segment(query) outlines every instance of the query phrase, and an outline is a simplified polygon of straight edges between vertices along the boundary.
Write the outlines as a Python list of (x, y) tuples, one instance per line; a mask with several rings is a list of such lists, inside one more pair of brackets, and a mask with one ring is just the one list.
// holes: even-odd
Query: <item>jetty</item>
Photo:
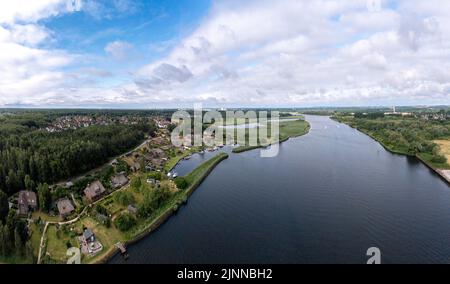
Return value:
[(115, 246), (120, 252), (122, 256), (126, 259), (130, 256), (127, 253), (127, 252), (126, 248), (124, 244), (120, 242), (119, 242), (115, 244)]

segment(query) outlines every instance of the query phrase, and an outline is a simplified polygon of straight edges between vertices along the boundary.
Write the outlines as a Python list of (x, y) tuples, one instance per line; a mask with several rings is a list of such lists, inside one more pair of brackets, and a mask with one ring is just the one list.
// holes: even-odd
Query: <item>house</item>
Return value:
[(115, 159), (111, 162), (111, 166), (112, 164), (114, 166), (119, 164), (118, 160), (116, 159)]
[(151, 162), (152, 165), (157, 168), (162, 168), (164, 165), (165, 164), (163, 160), (161, 159), (152, 159)]
[(83, 235), (78, 238), (80, 245), (82, 253), (87, 254), (92, 256), (96, 254), (102, 250), (103, 248), (102, 244), (97, 240), (94, 233), (91, 229), (88, 228), (84, 230)]
[(83, 237), (85, 242), (90, 243), (95, 241), (95, 236), (92, 230), (90, 229), (85, 229), (85, 231), (83, 233)]
[(18, 201), (18, 214), (22, 216), (27, 216), (30, 211), (34, 211), (37, 207), (37, 197), (35, 193), (31, 191), (21, 191), (19, 192)]
[(124, 173), (120, 173), (112, 177), (111, 181), (113, 188), (117, 189), (118, 188), (125, 186), (128, 182), (129, 181), (127, 177), (126, 177)]
[(93, 202), (98, 200), (106, 193), (106, 189), (104, 187), (99, 180), (96, 181), (88, 185), (84, 191), (85, 195), (89, 202)]
[(132, 214), (137, 214), (137, 208), (133, 205), (129, 205), (128, 208), (127, 207), (129, 213)]
[(163, 150), (158, 148), (153, 148), (155, 149), (151, 149), (148, 153), (149, 154), (151, 158), (162, 158), (167, 157), (167, 156)]
[(135, 163), (131, 166), (131, 170), (134, 172), (138, 172), (141, 168), (141, 167), (140, 163)]
[(59, 213), (62, 219), (66, 218), (68, 216), (73, 213), (75, 209), (71, 201), (67, 198), (62, 198), (64, 199), (59, 199), (56, 203)]

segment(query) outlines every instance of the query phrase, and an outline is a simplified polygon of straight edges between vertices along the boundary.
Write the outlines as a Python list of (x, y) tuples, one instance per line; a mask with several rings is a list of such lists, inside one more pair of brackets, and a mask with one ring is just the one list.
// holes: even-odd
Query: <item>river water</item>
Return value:
[[(450, 263), (450, 187), (434, 173), (416, 159), (389, 153), (378, 143), (356, 130), (325, 117), (307, 116), (312, 128), (308, 135), (292, 139), (280, 145), (280, 154), (274, 158), (261, 158), (259, 150), (232, 155), (219, 165), (195, 192), (184, 207), (156, 231), (136, 244), (128, 247), (130, 257), (126, 262), (118, 254), (109, 263), (176, 263), (181, 264), (222, 263), (365, 263), (369, 257), (365, 254), (369, 247), (378, 247), (381, 251), (381, 263)], [(218, 152), (192, 156), (191, 160), (181, 162), (175, 170), (182, 176)]]

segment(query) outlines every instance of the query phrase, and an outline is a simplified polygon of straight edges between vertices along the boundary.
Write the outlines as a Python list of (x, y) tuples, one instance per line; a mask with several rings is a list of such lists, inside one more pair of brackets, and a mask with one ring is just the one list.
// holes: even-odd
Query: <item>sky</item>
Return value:
[(191, 107), (199, 102), (206, 107), (283, 107), (433, 105), (450, 104), (450, 1), (438, 0), (212, 0), (1, 0), (0, 5), (0, 107), (111, 108), (174, 108)]

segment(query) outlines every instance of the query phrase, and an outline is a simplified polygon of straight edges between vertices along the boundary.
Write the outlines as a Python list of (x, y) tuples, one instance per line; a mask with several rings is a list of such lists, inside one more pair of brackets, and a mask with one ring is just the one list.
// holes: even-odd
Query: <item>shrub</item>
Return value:
[(117, 192), (114, 197), (114, 200), (118, 203), (123, 206), (126, 206), (135, 202), (134, 196), (133, 196), (131, 192)]
[(432, 159), (431, 160), (432, 162), (437, 163), (446, 163), (447, 160), (445, 156), (441, 155), (433, 155)]
[(123, 213), (117, 217), (114, 221), (115, 226), (121, 231), (127, 231), (131, 229), (132, 227), (136, 225), (136, 219), (131, 215), (127, 213)]
[(178, 177), (175, 179), (175, 183), (177, 187), (177, 188), (182, 189), (186, 189), (188, 187), (188, 183), (184, 177)]

